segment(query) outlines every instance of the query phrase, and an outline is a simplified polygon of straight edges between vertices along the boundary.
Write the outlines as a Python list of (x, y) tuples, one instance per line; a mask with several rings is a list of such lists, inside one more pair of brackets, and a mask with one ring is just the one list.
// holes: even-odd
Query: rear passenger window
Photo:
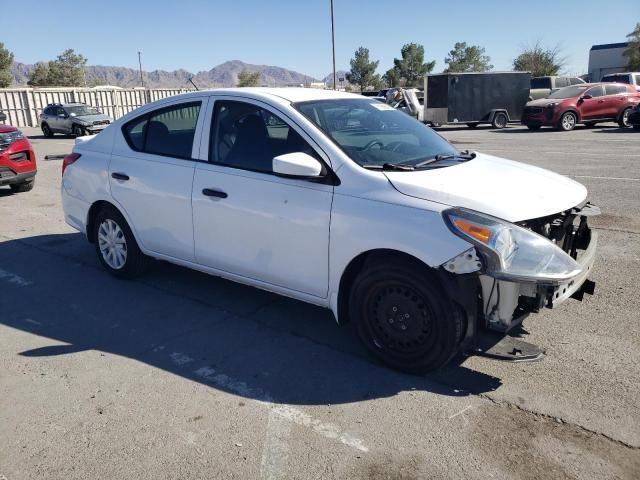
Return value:
[(191, 158), (193, 143), (201, 102), (192, 102), (194, 103), (182, 104), (157, 110), (127, 123), (123, 128), (123, 133), (130, 147), (134, 150), (152, 154), (187, 159)]
[(563, 77), (557, 77), (555, 80), (555, 88), (562, 88), (570, 85), (567, 78)]
[(605, 94), (608, 95), (615, 95), (623, 93), (626, 93), (626, 87), (622, 86), (623, 85), (607, 84), (609, 85), (605, 85)]

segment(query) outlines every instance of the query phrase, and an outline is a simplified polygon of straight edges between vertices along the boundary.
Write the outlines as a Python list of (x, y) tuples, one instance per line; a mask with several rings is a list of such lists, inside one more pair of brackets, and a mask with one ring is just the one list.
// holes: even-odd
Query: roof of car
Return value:
[(329, 90), (311, 88), (291, 87), (274, 88), (262, 87), (244, 87), (242, 88), (225, 88), (210, 90), (217, 93), (225, 93), (261, 96), (267, 96), (278, 97), (292, 103), (343, 98), (367, 98), (358, 94)]

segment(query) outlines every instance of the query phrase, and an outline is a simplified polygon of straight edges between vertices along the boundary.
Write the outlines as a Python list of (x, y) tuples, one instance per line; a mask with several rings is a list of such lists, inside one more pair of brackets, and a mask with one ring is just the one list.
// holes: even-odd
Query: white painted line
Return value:
[(33, 284), (33, 282), (27, 280), (17, 275), (7, 271), (0, 269), (0, 280), (4, 280), (10, 283), (15, 284), (22, 287), (25, 287)]
[(292, 429), (292, 423), (288, 421), (282, 416), (277, 413), (275, 407), (272, 407), (269, 413), (260, 468), (260, 478), (264, 480), (274, 480), (282, 478), (288, 460), (289, 454), (288, 440)]
[(175, 351), (174, 353), (170, 354), (170, 358), (178, 365), (182, 365), (187, 364), (193, 362), (193, 358)]
[(612, 180), (633, 181), (640, 181), (640, 178), (634, 178), (618, 177), (596, 176), (585, 175), (581, 175), (565, 174), (568, 176), (576, 178), (600, 179), (605, 180)]
[(44, 324), (40, 322), (29, 318), (27, 318), (23, 320), (25, 321), (25, 322), (40, 326), (41, 326)]
[(363, 452), (370, 451), (363, 441), (340, 429), (337, 425), (330, 423), (324, 423), (299, 409), (295, 407), (288, 405), (275, 404), (273, 400), (269, 394), (261, 389), (251, 387), (244, 382), (232, 378), (222, 373), (216, 373), (216, 370), (210, 367), (202, 367), (194, 371), (194, 374), (222, 388), (248, 398), (252, 398), (272, 408), (273, 413), (291, 422), (309, 429), (327, 438), (337, 440), (346, 445)]
[(460, 411), (450, 416), (449, 419), (453, 419), (454, 418), (473, 408), (473, 406), (469, 405), (468, 405)]

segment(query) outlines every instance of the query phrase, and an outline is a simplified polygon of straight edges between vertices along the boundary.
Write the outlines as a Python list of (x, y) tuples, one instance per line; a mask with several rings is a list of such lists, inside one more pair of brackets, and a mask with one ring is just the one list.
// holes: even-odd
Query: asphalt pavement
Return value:
[(522, 326), (521, 337), (546, 349), (546, 359), (535, 363), (505, 363), (478, 357), (462, 357), (439, 373), (421, 377), (401, 374), (374, 363), (362, 350), (351, 327), (337, 327), (329, 311), (158, 261), (145, 276), (132, 282), (114, 279), (100, 267), (93, 245), (64, 223), (60, 199), (60, 155), (71, 151), (73, 138), (60, 136), (45, 140), (36, 129), (26, 129), (38, 154), (39, 171), (33, 191), (15, 195), (0, 187), (0, 479), (74, 478), (385, 479), (639, 478), (640, 466), (640, 219), (640, 132), (605, 124), (571, 132), (529, 131), (516, 125), (503, 130), (446, 128), (439, 131), (457, 146), (541, 166), (574, 178), (589, 188), (589, 197), (604, 213), (593, 222), (600, 235), (599, 254), (592, 279), (597, 283), (596, 294), (529, 317)]

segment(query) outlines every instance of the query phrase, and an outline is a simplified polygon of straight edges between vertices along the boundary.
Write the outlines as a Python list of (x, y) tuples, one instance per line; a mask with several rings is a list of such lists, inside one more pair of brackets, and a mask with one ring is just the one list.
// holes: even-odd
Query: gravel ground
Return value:
[(39, 171), (34, 191), (13, 196), (6, 187), (0, 188), (0, 479), (74, 478), (305, 478), (402, 479), (429, 478), (634, 479), (640, 471), (640, 296), (636, 295), (640, 276), (640, 133), (609, 125), (566, 133), (509, 128), (504, 130), (447, 128), (440, 133), (461, 147), (531, 163), (568, 175), (585, 184), (604, 214), (593, 222), (600, 233), (600, 251), (593, 278), (597, 282), (596, 295), (531, 317), (524, 324), (522, 337), (547, 349), (546, 359), (536, 363), (503, 363), (479, 357), (462, 358), (442, 371), (427, 377), (405, 376), (370, 362), (349, 328), (337, 327), (327, 311), (254, 289), (160, 262), (142, 279), (118, 282), (101, 269), (92, 245), (64, 223), (59, 194), (61, 160), (44, 160), (45, 156), (70, 152), (73, 138), (43, 139), (35, 129), (26, 129), (38, 153)]

